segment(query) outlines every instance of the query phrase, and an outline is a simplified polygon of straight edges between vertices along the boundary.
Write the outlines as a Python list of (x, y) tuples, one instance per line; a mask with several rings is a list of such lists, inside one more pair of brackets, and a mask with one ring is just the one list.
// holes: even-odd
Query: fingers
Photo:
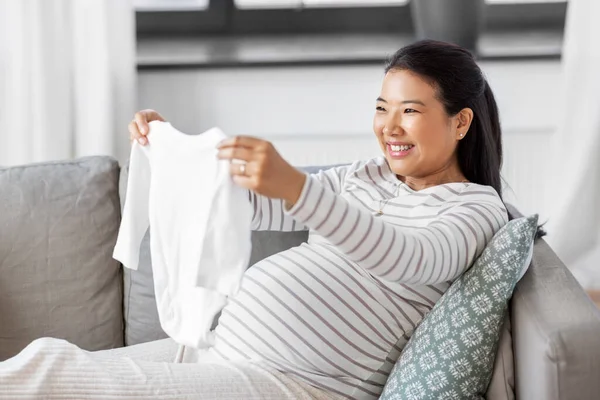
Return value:
[(254, 170), (253, 165), (250, 163), (230, 163), (229, 169), (232, 176), (243, 176), (248, 177), (252, 176), (252, 174)]
[(222, 148), (218, 151), (217, 158), (222, 159), (232, 160), (234, 159), (243, 161), (248, 162), (254, 159), (256, 155), (253, 149), (245, 147), (226, 147)]
[(128, 128), (130, 135), (130, 141), (137, 140), (142, 146), (148, 143), (146, 136), (149, 132), (149, 127), (148, 123), (156, 120), (165, 122), (165, 120), (159, 113), (150, 109), (142, 110), (138, 112), (134, 115), (134, 119), (129, 123)]
[(141, 136), (141, 134), (138, 129), (137, 125), (133, 119), (128, 125), (128, 129), (130, 136), (130, 142), (132, 142), (134, 140), (138, 140)]
[(157, 112), (157, 111), (148, 109), (150, 110), (146, 110), (142, 111), (145, 112), (147, 117), (146, 119), (148, 123), (149, 122), (156, 121), (156, 120), (164, 122), (167, 121), (163, 118), (164, 117)]
[(146, 136), (149, 130), (147, 118), (146, 113), (143, 111), (136, 113), (134, 117), (134, 121), (133, 121), (137, 128), (139, 134), (136, 138), (140, 144), (144, 145), (148, 142)]
[(264, 140), (248, 136), (235, 136), (223, 140), (217, 147), (219, 149), (223, 149), (231, 147), (244, 147), (254, 149), (260, 149), (267, 146), (268, 142), (264, 141)]
[(257, 175), (255, 165), (252, 163), (230, 163), (230, 173), (235, 184), (249, 190), (256, 190), (258, 186), (259, 178)]
[(243, 175), (233, 175), (232, 178), (234, 182), (234, 183), (243, 188), (250, 190), (255, 190), (256, 186), (256, 181), (255, 177)]
[(218, 152), (217, 156), (219, 159), (230, 160), (240, 160), (248, 163), (252, 162), (260, 164), (264, 162), (267, 157), (267, 151), (270, 145), (269, 142), (256, 138), (245, 136), (236, 136), (224, 140), (217, 146)]

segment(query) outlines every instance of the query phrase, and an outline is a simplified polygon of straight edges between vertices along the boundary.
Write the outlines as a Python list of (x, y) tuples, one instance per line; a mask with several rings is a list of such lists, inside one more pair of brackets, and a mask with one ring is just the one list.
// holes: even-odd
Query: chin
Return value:
[(407, 163), (407, 161), (394, 159), (390, 157), (386, 157), (387, 160), (391, 170), (397, 175), (402, 176), (411, 176), (410, 173), (412, 169)]

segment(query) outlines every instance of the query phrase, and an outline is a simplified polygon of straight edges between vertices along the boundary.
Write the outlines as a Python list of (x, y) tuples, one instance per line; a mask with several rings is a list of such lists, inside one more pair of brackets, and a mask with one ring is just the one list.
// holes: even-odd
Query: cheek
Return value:
[(419, 135), (419, 146), (422, 154), (426, 156), (428, 159), (441, 161), (446, 160), (449, 155), (453, 153), (454, 149), (453, 142), (450, 140), (451, 134), (446, 128), (438, 126), (433, 127), (429, 130)]
[(407, 132), (418, 147), (423, 151), (430, 147), (432, 143), (435, 143), (435, 127), (425, 118), (406, 118), (402, 124), (402, 128)]
[(382, 146), (383, 140), (384, 142), (383, 134), (383, 130), (385, 126), (385, 122), (384, 119), (377, 115), (376, 115), (373, 120), (373, 131), (376, 137)]
[(373, 130), (375, 134), (379, 137), (383, 134), (382, 132), (385, 125), (385, 121), (380, 115), (376, 114), (375, 115), (373, 119)]
[(428, 117), (414, 118), (407, 120), (405, 125), (406, 129), (413, 133), (418, 139), (424, 143), (435, 143), (442, 139), (448, 132), (448, 126), (440, 121), (434, 116)]

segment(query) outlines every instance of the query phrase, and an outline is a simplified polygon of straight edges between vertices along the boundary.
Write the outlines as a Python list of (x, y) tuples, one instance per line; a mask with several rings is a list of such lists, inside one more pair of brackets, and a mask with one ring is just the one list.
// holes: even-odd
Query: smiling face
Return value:
[(456, 149), (459, 142), (466, 135), (473, 116), (471, 109), (465, 108), (454, 116), (449, 116), (439, 98), (436, 87), (416, 74), (406, 70), (389, 70), (383, 81), (380, 95), (376, 103), (376, 110), (373, 123), (373, 128), (385, 156), (393, 172), (401, 179), (408, 183), (412, 182), (417, 189), (437, 184), (464, 180), (456, 156)]

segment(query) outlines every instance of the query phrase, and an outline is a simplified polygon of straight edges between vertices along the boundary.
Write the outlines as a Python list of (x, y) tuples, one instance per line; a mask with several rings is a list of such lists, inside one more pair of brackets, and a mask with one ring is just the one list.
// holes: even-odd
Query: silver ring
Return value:
[(245, 175), (246, 169), (246, 165), (244, 164), (240, 164), (239, 170), (241, 175)]

